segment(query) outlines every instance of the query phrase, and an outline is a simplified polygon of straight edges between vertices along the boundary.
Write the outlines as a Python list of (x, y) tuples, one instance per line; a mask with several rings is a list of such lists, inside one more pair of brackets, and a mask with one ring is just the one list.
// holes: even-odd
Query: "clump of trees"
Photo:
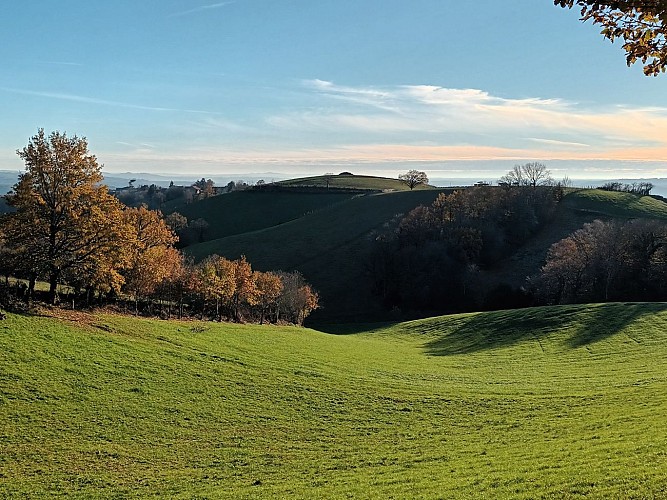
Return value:
[(631, 300), (635, 301), (664, 300), (667, 295), (667, 224), (657, 221), (637, 220), (622, 222), (615, 221), (607, 222), (596, 220), (573, 233), (568, 237), (554, 244), (549, 250), (546, 261), (539, 275), (531, 280), (534, 289), (540, 301), (550, 304)]
[(515, 165), (512, 170), (500, 178), (499, 183), (501, 185), (530, 187), (545, 186), (549, 186), (554, 185), (554, 181), (549, 170), (547, 169), (546, 165), (538, 162), (530, 162), (522, 165)]
[(394, 230), (376, 235), (368, 266), (373, 288), (388, 308), (437, 312), (472, 309), (482, 305), (487, 294), (483, 285), (483, 274), (485, 270), (520, 246), (550, 218), (557, 203), (553, 188), (536, 185), (532, 187), (507, 185), (503, 187), (475, 187), (455, 191), (451, 194), (441, 193), (432, 205), (417, 207), (399, 221)]
[(608, 182), (599, 187), (600, 190), (623, 192), (639, 195), (646, 196), (650, 195), (650, 193), (654, 186), (651, 182), (643, 182), (623, 183), (615, 181), (611, 182)]
[(253, 271), (250, 265), (243, 256), (236, 260), (229, 260), (216, 254), (208, 257), (199, 264), (189, 268), (187, 273), (192, 301), (200, 314), (220, 320), (224, 318), (235, 321), (276, 322), (289, 322), (295, 324), (302, 324), (305, 318), (318, 307), (319, 297), (305, 281), (300, 273), (270, 272)]
[[(47, 280), (49, 287), (46, 299), (51, 304), (58, 303), (58, 285), (65, 284), (73, 288), (73, 301), (122, 301), (123, 297), (131, 297), (136, 313), (141, 309), (153, 314), (155, 306), (169, 315), (176, 304), (180, 316), (187, 307), (201, 315), (238, 321), (287, 321), (300, 324), (309, 313), (318, 307), (318, 296), (299, 274), (255, 272), (244, 258), (234, 261), (214, 256), (197, 265), (185, 261), (184, 257), (174, 246), (178, 239), (175, 232), (191, 226), (183, 216), (174, 213), (165, 220), (159, 211), (150, 210), (144, 205), (137, 207), (126, 207), (102, 185), (101, 169), (94, 155), (90, 154), (86, 139), (54, 132), (47, 136), (41, 128), (24, 149), (17, 152), (27, 166), (6, 200), (16, 211), (4, 215), (0, 222), (0, 268), (5, 277), (13, 276), (26, 279), (28, 283), (22, 294), (29, 299), (34, 297), (36, 280)], [(215, 315), (210, 314), (209, 306), (213, 299), (217, 304)], [(213, 184), (203, 180), (208, 187)]]

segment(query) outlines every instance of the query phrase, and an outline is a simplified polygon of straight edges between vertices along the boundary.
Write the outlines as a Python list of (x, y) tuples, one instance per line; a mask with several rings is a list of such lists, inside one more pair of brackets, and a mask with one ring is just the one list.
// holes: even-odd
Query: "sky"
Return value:
[(306, 175), (345, 171), (361, 174), (394, 176), (410, 167), (425, 171), (433, 178), (494, 178), (515, 164), (536, 160), (546, 164), (555, 175), (573, 178), (667, 177), (667, 76), (645, 77), (639, 65), (627, 68), (622, 48), (601, 38), (598, 27), (578, 21), (578, 11), (556, 8), (551, 0), (479, 0), (475, 2), (442, 0), (103, 0), (9, 2), (0, 18), (0, 61), (0, 169), (21, 171), (23, 165), (15, 153), (41, 128), (85, 137), (105, 171), (200, 175), (259, 172)]

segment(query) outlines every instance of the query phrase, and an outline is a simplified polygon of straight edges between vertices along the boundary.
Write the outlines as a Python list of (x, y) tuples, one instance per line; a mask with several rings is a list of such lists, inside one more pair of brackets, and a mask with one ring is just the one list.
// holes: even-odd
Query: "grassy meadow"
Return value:
[(667, 203), (649, 196), (640, 196), (635, 194), (595, 189), (577, 189), (571, 191), (563, 200), (563, 204), (567, 209), (582, 212), (586, 212), (604, 217), (625, 218), (667, 219)]
[[(356, 175), (334, 175), (330, 176), (319, 176), (291, 179), (277, 182), (277, 184), (287, 187), (326, 187), (352, 189), (373, 190), (402, 191), (409, 191), (410, 189), (406, 183), (398, 179), (374, 176)], [(418, 190), (431, 189), (431, 186), (419, 184), (413, 188)]]
[(206, 220), (209, 224), (206, 235), (207, 239), (216, 239), (232, 235), (254, 231), (282, 224), (319, 210), (352, 198), (354, 194), (337, 192), (325, 193), (241, 191), (212, 197), (190, 204), (180, 204), (167, 207), (165, 211), (170, 212), (177, 211), (191, 220), (202, 218)]
[(667, 304), (607, 304), (540, 308), (447, 316), (392, 325), (338, 326), (318, 331), (298, 328), (148, 320), (109, 315), (69, 313), (64, 319), (10, 315), (0, 323), (0, 497), (132, 498), (659, 498), (667, 495)]

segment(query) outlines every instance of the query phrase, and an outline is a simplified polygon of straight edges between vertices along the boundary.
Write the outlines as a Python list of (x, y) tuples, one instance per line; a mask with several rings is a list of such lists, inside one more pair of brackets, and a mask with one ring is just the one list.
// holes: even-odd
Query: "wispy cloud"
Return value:
[(37, 61), (38, 64), (52, 65), (63, 66), (69, 66), (80, 67), (84, 65), (82, 63), (63, 61)]
[(218, 138), (178, 151), (172, 148), (128, 153), (115, 152), (114, 161), (125, 161), (131, 157), (138, 162), (166, 164), (188, 163), (202, 165), (315, 165), (372, 164), (385, 165), (416, 162), (471, 161), (604, 161), (646, 163), (667, 161), (667, 108), (632, 108), (625, 106), (586, 106), (560, 99), (535, 97), (521, 98), (499, 97), (478, 89), (454, 89), (432, 86), (357, 87), (341, 86), (322, 80), (312, 80), (303, 83), (310, 106), (264, 117), (248, 126), (238, 126), (221, 119), (206, 117), (187, 127), (197, 125), (198, 137)]
[(204, 5), (184, 11), (171, 14), (167, 17), (178, 17), (192, 14), (206, 11), (221, 8), (231, 4), (236, 3), (233, 1), (224, 1), (226, 2), (221, 2), (210, 4)]
[(556, 140), (552, 139), (536, 138), (527, 138), (527, 140), (547, 145), (552, 146), (570, 148), (568, 147), (573, 147), (578, 148), (582, 147), (587, 148), (591, 145), (578, 142), (573, 142)]
[(331, 82), (318, 79), (312, 80), (305, 80), (303, 85), (321, 94), (328, 97), (378, 109), (395, 112), (399, 111), (396, 101), (398, 97), (394, 92), (377, 88), (359, 88), (336, 85)]
[(47, 98), (77, 102), (96, 105), (100, 105), (159, 112), (177, 112), (208, 115), (218, 115), (221, 113), (210, 111), (186, 109), (141, 105), (97, 98), (77, 95), (44, 91), (34, 91), (30, 90), (0, 87), (0, 91), (23, 95)]
[(480, 151), (480, 157), (488, 157), (487, 152), (481, 153), (484, 147), (500, 147), (515, 151), (525, 151), (525, 157), (539, 152), (541, 157), (566, 155), (617, 158), (621, 151), (634, 154), (639, 150), (657, 152), (667, 147), (667, 108), (633, 108), (625, 106), (588, 106), (560, 99), (535, 97), (523, 98), (508, 98), (496, 96), (479, 89), (456, 89), (424, 85), (384, 87), (358, 87), (342, 86), (322, 80), (304, 81), (304, 88), (315, 95), (338, 101), (337, 106), (325, 106), (269, 117), (267, 123), (278, 128), (313, 135), (317, 130), (334, 135), (340, 142), (352, 145), (364, 140), (387, 144), (405, 144), (429, 143), (446, 147), (462, 145)]

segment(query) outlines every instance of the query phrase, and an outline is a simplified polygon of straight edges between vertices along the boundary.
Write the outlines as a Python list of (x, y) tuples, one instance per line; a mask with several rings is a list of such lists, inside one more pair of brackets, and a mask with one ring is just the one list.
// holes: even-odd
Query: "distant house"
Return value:
[(490, 186), (490, 183), (489, 183), (485, 181), (479, 181), (474, 184), (474, 187), (483, 187)]

